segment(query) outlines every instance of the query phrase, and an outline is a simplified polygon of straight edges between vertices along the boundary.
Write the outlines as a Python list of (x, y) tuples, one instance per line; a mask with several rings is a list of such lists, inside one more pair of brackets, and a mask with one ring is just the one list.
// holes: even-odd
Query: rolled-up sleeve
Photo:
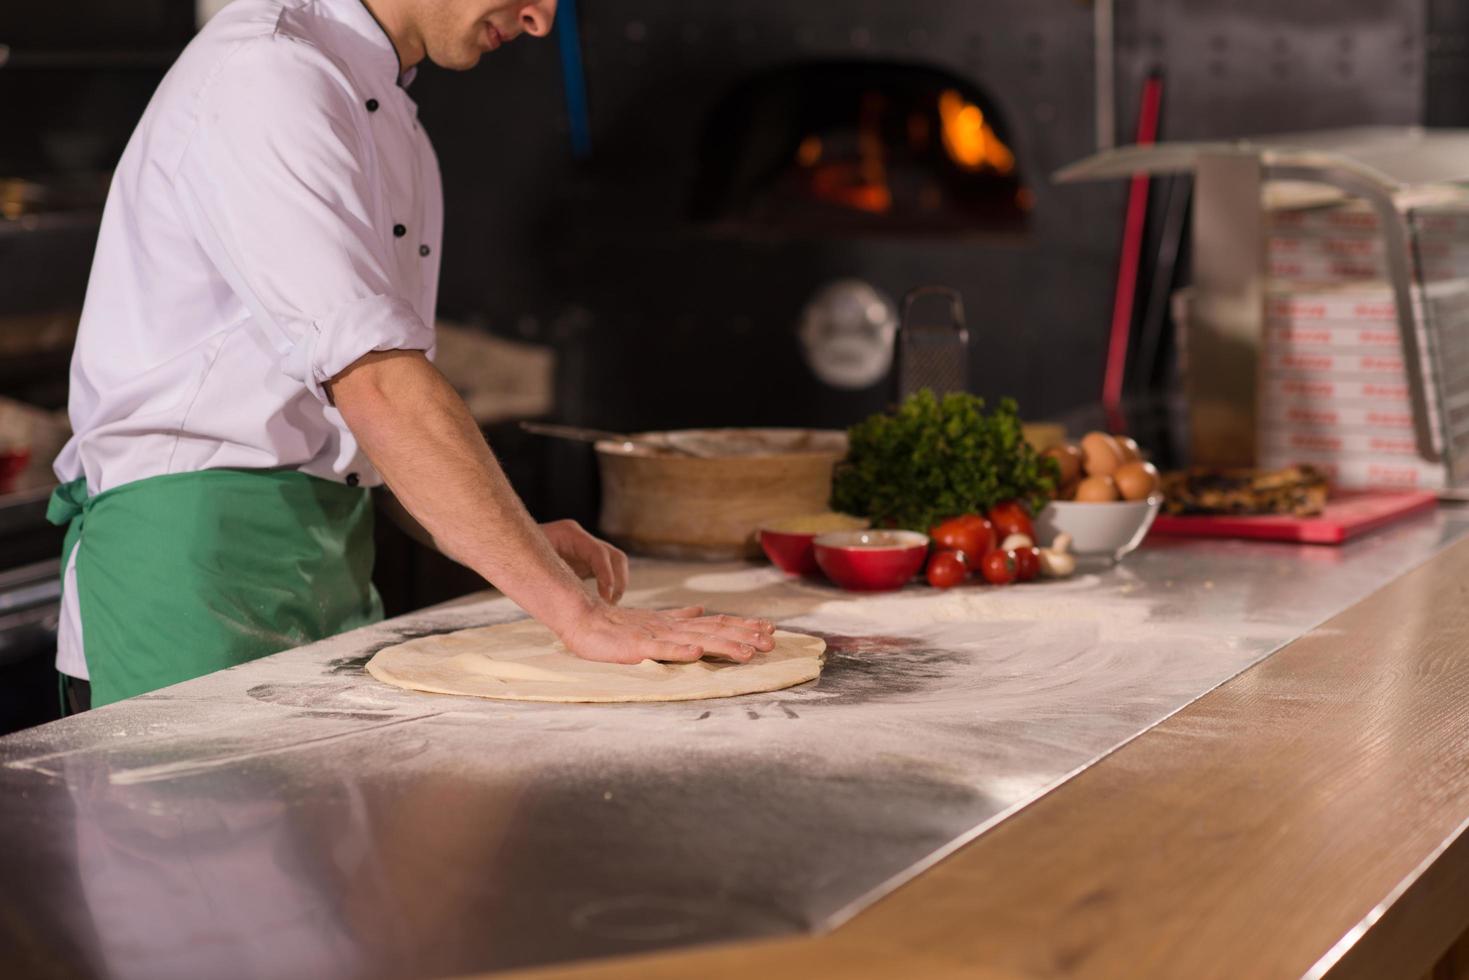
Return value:
[(262, 38), (233, 53), (200, 98), (197, 126), (179, 159), (173, 179), (181, 210), (204, 252), (250, 312), (251, 321), (280, 356), (281, 369), (326, 403), (325, 384), (368, 352), (395, 349), (429, 350), (434, 332), (392, 282), (391, 224), (363, 113), (347, 79), (325, 55), (305, 43)]

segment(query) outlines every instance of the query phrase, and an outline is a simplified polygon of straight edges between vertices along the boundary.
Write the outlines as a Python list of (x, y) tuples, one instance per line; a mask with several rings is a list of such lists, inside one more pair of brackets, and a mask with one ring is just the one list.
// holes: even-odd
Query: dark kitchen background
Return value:
[[(970, 332), (968, 387), (984, 397), (1016, 396), (1027, 419), (1091, 424), (1097, 414), (1128, 188), (1120, 184), (1052, 185), (1048, 175), (1110, 142), (1133, 142), (1145, 80), (1162, 80), (1161, 139), (1198, 139), (1368, 124), (1469, 126), (1469, 7), (1458, 0), (927, 0), (748, 0), (722, 4), (669, 0), (564, 0), (555, 36), (512, 43), (466, 74), (423, 67), (411, 89), (443, 167), (447, 219), (439, 315), (490, 335), (555, 351), (549, 420), (616, 430), (735, 425), (844, 427), (891, 401), (887, 376), (840, 388), (812, 371), (799, 333), (804, 310), (830, 283), (857, 280), (894, 303), (918, 284), (946, 284), (962, 293)], [(157, 82), (196, 28), (194, 0), (80, 0), (69, 4), (6, 4), (0, 23), (0, 395), (44, 412), (65, 408), (68, 353), (110, 171)], [(42, 523), (44, 488), (0, 497), (0, 663), (41, 676), (55, 605), (32, 600), (54, 575), (59, 535)], [(1165, 298), (1188, 268), (1168, 247), (1168, 217), (1186, 214), (1186, 184), (1182, 178), (1154, 183), (1127, 390), (1135, 426), (1164, 434), (1172, 364)], [(508, 418), (486, 428), (533, 513), (596, 522), (596, 469), (589, 449), (524, 435)], [(378, 580), (395, 612), (476, 584), (383, 533)]]

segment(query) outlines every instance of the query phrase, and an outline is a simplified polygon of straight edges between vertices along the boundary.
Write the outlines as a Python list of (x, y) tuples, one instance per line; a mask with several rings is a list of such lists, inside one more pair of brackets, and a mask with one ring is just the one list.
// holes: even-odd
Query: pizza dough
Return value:
[(774, 650), (758, 653), (746, 664), (706, 659), (691, 663), (663, 663), (647, 660), (631, 665), (585, 661), (571, 654), (548, 628), (531, 619), (516, 622), (424, 637), (381, 650), (368, 662), (366, 670), (375, 678), (401, 688), (437, 693), (523, 701), (590, 702), (680, 701), (723, 697), (778, 690), (814, 679), (819, 675), (826, 643), (818, 637), (777, 630)]

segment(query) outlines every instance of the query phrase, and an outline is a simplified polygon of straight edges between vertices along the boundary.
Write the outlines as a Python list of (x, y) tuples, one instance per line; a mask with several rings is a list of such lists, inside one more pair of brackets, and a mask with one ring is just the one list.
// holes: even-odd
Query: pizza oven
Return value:
[(763, 232), (802, 235), (959, 235), (981, 231), (1023, 231), (1034, 201), (1010, 143), (1010, 127), (993, 101), (973, 83), (953, 73), (918, 62), (815, 61), (768, 69), (740, 82), (712, 108), (701, 130), (690, 217), (730, 234)]

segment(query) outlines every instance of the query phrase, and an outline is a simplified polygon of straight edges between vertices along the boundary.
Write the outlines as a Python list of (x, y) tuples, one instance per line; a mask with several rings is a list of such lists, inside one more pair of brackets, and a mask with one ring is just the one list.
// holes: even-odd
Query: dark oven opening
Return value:
[(703, 126), (691, 216), (728, 233), (788, 232), (800, 234), (889, 234), (952, 235), (1023, 231), (1034, 196), (1022, 181), (1006, 123), (992, 101), (977, 86), (948, 71), (916, 63), (845, 61), (802, 63), (763, 71), (744, 80), (718, 102)]

